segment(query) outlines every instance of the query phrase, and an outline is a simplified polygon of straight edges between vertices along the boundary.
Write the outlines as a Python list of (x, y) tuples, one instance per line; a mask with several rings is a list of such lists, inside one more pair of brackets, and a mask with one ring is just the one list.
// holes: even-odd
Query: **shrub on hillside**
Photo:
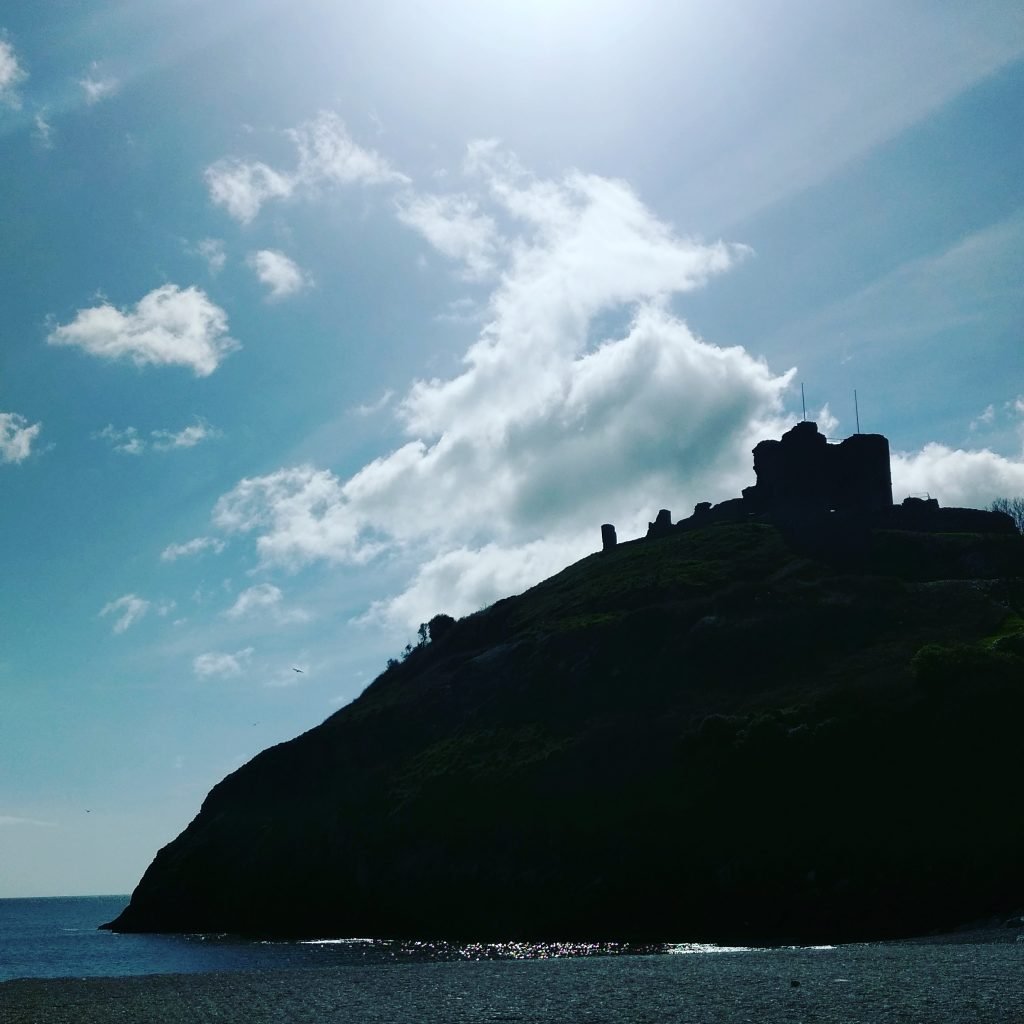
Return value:
[(918, 685), (930, 693), (941, 693), (956, 687), (974, 687), (1010, 680), (1019, 670), (1020, 659), (1001, 651), (982, 644), (951, 643), (947, 644), (928, 644), (921, 647), (912, 658), (911, 667)]

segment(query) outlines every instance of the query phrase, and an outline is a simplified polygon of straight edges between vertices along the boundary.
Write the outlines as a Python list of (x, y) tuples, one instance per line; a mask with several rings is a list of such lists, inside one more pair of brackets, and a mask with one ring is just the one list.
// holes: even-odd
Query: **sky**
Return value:
[(210, 786), (263, 749), (309, 729), (355, 697), (436, 612), (460, 616), (527, 587), (599, 548), (602, 522), (634, 538), (663, 506), (678, 519), (753, 482), (751, 447), (800, 420), (802, 383), (810, 416), (835, 439), (861, 428), (890, 438), (895, 497), (930, 494), (943, 504), (979, 506), (1024, 492), (1024, 12), (1017, 0), (938, 5), (931, 0), (525, 1), (148, 0), (12, 0), (0, 13), (0, 897), (130, 892), (155, 853), (192, 820)]

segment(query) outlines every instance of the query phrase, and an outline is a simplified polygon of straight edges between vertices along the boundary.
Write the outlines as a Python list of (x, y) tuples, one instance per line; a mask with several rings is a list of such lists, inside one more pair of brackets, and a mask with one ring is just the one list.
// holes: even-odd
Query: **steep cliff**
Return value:
[(941, 926), (1024, 903), (1024, 822), (1017, 810), (1024, 700), (1024, 540), (1015, 536), (874, 532), (840, 551), (805, 553), (769, 524), (735, 524), (675, 533), (594, 554), (528, 591), (461, 620), (384, 672), (359, 698), (307, 734), (265, 751), (216, 786), (183, 834), (159, 852), (113, 929), (129, 931), (223, 931), (275, 935), (796, 940), (877, 937)]

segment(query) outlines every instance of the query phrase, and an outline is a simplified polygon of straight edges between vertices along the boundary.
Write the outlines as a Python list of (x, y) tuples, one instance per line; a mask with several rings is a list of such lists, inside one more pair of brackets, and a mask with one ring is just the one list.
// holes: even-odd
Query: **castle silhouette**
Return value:
[[(661, 509), (654, 522), (648, 524), (648, 538), (723, 522), (766, 521), (808, 535), (835, 535), (870, 528), (934, 532), (1016, 533), (1016, 525), (1005, 513), (968, 508), (940, 507), (936, 498), (907, 497), (899, 506), (893, 504), (889, 441), (884, 435), (857, 433), (837, 443), (829, 443), (814, 421), (802, 421), (783, 434), (781, 440), (763, 440), (753, 448), (755, 484), (743, 489), (742, 496), (715, 504), (704, 502), (697, 504), (692, 515), (673, 524), (670, 510)], [(602, 525), (603, 549), (615, 548), (617, 540), (613, 524)]]

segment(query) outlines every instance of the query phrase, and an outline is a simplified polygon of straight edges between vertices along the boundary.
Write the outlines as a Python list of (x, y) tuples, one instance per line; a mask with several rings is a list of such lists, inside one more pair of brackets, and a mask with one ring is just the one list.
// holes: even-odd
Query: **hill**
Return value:
[(748, 522), (714, 524), (619, 545), (584, 559), (530, 590), (460, 620), (434, 619), (430, 639), (384, 671), (360, 697), (306, 734), (263, 752), (213, 788), (189, 828), (158, 853), (113, 929), (128, 931), (228, 931), (270, 936), (334, 935), (511, 938), (790, 941), (874, 938), (920, 932), (1024, 905), (1024, 821), (1017, 811), (1024, 701), (1024, 538), (1002, 534), (866, 531), (856, 544), (804, 547), (772, 524)]

